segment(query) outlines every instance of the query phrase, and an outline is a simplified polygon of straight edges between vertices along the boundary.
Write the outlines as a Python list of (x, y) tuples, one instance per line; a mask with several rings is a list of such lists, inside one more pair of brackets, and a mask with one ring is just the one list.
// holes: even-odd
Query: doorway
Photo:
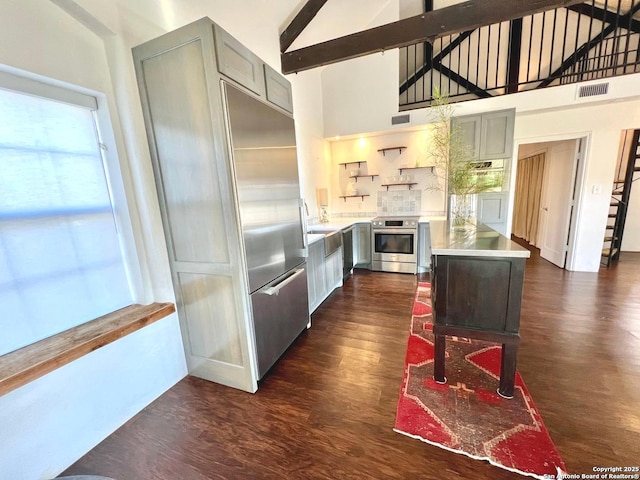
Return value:
[(575, 222), (574, 216), (577, 196), (577, 175), (584, 153), (585, 139), (578, 138), (556, 141), (520, 144), (518, 150), (518, 164), (516, 172), (515, 194), (512, 223), (512, 232), (515, 237), (540, 250), (540, 256), (560, 268), (566, 268), (568, 254), (572, 249), (572, 233)]

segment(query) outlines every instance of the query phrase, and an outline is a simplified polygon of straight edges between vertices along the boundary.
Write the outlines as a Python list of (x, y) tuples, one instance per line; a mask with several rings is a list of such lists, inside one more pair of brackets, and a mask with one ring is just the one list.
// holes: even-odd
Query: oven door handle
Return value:
[(418, 230), (416, 226), (416, 228), (411, 227), (413, 228), (399, 229), (373, 229), (372, 231), (374, 235), (377, 234), (407, 234), (412, 235), (410, 234), (417, 235)]

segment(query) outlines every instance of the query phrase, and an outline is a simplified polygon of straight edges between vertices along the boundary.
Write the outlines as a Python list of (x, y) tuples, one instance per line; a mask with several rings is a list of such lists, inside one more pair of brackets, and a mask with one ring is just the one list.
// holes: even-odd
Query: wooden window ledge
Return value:
[(167, 316), (176, 311), (173, 303), (155, 303), (148, 305), (134, 304), (121, 309), (4, 355), (0, 357), (0, 396), (20, 387), (58, 368)]

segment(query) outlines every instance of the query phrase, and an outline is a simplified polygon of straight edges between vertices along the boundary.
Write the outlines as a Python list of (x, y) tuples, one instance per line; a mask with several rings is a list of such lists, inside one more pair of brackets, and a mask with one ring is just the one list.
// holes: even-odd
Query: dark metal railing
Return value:
[(400, 110), (429, 106), (435, 88), (449, 95), (454, 102), (495, 96), (546, 87), (586, 81), (640, 72), (640, 20), (634, 18), (640, 11), (640, 0), (624, 2), (610, 0), (591, 0), (591, 2), (553, 10), (436, 39), (433, 43), (421, 43), (400, 48)]

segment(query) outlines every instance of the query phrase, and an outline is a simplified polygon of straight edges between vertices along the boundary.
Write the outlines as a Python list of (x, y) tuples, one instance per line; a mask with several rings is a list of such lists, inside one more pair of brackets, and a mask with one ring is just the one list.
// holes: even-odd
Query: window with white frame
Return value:
[(109, 178), (98, 135), (96, 98), (82, 93), (21, 78), (0, 71), (0, 355), (7, 353), (131, 304), (132, 295), (121, 237), (116, 224)]

